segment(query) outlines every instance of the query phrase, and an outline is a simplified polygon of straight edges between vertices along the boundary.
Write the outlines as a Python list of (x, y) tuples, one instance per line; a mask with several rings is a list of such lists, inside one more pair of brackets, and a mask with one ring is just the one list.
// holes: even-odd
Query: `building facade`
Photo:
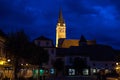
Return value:
[[(104, 69), (106, 73), (110, 72), (110, 71), (115, 69), (116, 66), (116, 62), (118, 61), (115, 60), (116, 56), (114, 52), (114, 48), (113, 50), (111, 47), (103, 45), (97, 45), (99, 44), (93, 45), (89, 45), (83, 44), (85, 45), (77, 46), (73, 46), (69, 48), (57, 48), (56, 50), (56, 54), (57, 58), (60, 58), (63, 62), (64, 60), (65, 68), (67, 73), (67, 75), (71, 76), (82, 75), (91, 75), (97, 73), (101, 70)], [(80, 58), (78, 59), (76, 60), (78, 61), (77, 64), (79, 64), (79, 69), (81, 68), (82, 70), (82, 72), (75, 72), (80, 70), (77, 69), (76, 68), (76, 64), (75, 66), (76, 61), (75, 63), (76, 58)], [(84, 61), (85, 61), (85, 66), (84, 66), (83, 65), (84, 65), (83, 62), (80, 61), (79, 59), (82, 59)], [(66, 68), (66, 66), (67, 66), (69, 67)], [(78, 43), (81, 44), (81, 43), (82, 42)], [(82, 66), (84, 67), (81, 67), (81, 66)]]
[(41, 47), (45, 49), (45, 51), (46, 49), (49, 55), (49, 59), (48, 64), (42, 64), (48, 68), (52, 68), (53, 67), (52, 63), (53, 64), (56, 58), (56, 48), (55, 48), (52, 40), (43, 36), (41, 36), (37, 38), (34, 40), (34, 42), (36, 45)]
[(62, 14), (62, 10), (60, 10), (59, 15), (58, 22), (56, 28), (56, 47), (58, 47), (59, 43), (59, 39), (62, 39), (60, 38), (65, 39), (66, 37), (66, 25), (63, 18)]
[[(56, 29), (56, 47), (67, 48), (69, 48), (71, 46), (79, 46), (79, 39), (65, 39), (67, 38), (66, 35), (66, 25), (64, 19), (63, 20), (62, 10), (60, 10), (57, 24)], [(87, 45), (92, 45), (96, 44), (96, 40), (85, 40), (87, 41)]]

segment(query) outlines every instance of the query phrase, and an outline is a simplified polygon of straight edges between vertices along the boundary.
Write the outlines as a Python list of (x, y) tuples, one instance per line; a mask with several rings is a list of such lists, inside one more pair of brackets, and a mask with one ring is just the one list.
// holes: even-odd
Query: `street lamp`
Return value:
[(118, 61), (116, 64), (117, 65), (119, 65)]
[(10, 62), (12, 60), (8, 59), (7, 62)]
[(120, 65), (117, 61), (115, 68), (116, 71), (119, 75), (120, 77)]

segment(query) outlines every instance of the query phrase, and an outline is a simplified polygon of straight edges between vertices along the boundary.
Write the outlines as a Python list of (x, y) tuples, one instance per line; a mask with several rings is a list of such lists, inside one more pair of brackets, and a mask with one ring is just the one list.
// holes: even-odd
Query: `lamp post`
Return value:
[(12, 60), (8, 59), (7, 58), (7, 62), (10, 62)]
[(120, 78), (120, 63), (118, 62), (117, 61), (115, 69), (119, 76)]

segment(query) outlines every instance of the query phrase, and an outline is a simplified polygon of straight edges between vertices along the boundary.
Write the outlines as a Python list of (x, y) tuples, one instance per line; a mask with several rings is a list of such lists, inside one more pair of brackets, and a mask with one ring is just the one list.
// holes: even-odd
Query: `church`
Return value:
[[(69, 76), (84, 75), (90, 75), (100, 72), (98, 71), (104, 69), (105, 71), (105, 73), (107, 73), (114, 69), (115, 69), (116, 64), (117, 60), (116, 62), (116, 57), (115, 50), (111, 47), (106, 45), (98, 44), (97, 45), (96, 40), (86, 40), (84, 36), (82, 34), (80, 38), (81, 39), (67, 39), (66, 34), (67, 29), (66, 26), (65, 22), (62, 15), (62, 11), (61, 9), (59, 13), (58, 22), (56, 28), (56, 60), (59, 59), (64, 62), (64, 65), (65, 75)], [(80, 68), (75, 67), (78, 65), (76, 65), (76, 61), (78, 61), (79, 67)], [(80, 60), (81, 58), (81, 62)], [(82, 64), (83, 63), (85, 64)], [(81, 67), (82, 66), (84, 67)]]
[(65, 39), (67, 38), (66, 35), (66, 25), (64, 19), (63, 20), (62, 10), (60, 10), (57, 24), (56, 29), (56, 47), (63, 48), (68, 48), (72, 46), (79, 46), (79, 42), (80, 42), (84, 43), (88, 45), (92, 45), (96, 44), (96, 40), (86, 40), (84, 36), (82, 34), (80, 38), (81, 39)]

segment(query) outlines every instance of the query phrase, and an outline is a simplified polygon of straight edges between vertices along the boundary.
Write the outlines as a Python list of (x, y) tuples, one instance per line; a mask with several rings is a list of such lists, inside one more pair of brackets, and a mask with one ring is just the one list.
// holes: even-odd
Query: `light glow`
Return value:
[(115, 64), (118, 65), (118, 63)]
[(5, 62), (6, 61), (0, 61), (0, 65), (3, 65)]
[(6, 61), (10, 62), (12, 60), (9, 59)]

